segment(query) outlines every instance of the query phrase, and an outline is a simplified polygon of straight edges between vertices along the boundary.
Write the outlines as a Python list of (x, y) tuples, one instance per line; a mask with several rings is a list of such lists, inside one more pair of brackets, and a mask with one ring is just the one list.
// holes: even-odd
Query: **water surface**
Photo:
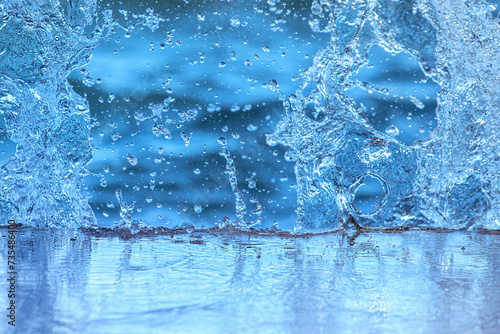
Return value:
[[(273, 233), (265, 235), (209, 231), (136, 238), (121, 238), (116, 236), (89, 234), (78, 231), (50, 229), (21, 229), (17, 236), (18, 267), (17, 326), (13, 331), (4, 318), (0, 323), (0, 332), (33, 333), (350, 333), (498, 333), (500, 329), (500, 235), (489, 233), (417, 231), (392, 233), (331, 234), (296, 237)], [(0, 276), (6, 277), (6, 257), (1, 251)], [(7, 249), (6, 229), (1, 229), (0, 248)], [(7, 296), (4, 292), (0, 296), (0, 305), (7, 305)], [(1, 279), (0, 291), (7, 291), (6, 281)]]

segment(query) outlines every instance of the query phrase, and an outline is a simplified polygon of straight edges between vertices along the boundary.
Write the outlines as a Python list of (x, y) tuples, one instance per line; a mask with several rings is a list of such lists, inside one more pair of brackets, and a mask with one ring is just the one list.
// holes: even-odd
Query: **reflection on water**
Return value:
[[(237, 234), (212, 233), (162, 236), (124, 240), (117, 237), (96, 237), (73, 231), (22, 229), (18, 234), (18, 307), (16, 333), (247, 333), (394, 332), (441, 333), (450, 332), (473, 333), (498, 333), (500, 329), (500, 235), (457, 232), (450, 233), (425, 231), (397, 233), (333, 234), (310, 237), (272, 237)], [(0, 272), (2, 278), (6, 276), (6, 252), (0, 252), (1, 261)], [(6, 229), (1, 229), (0, 248), (7, 249)], [(1, 292), (0, 305), (7, 305), (7, 295)], [(7, 323), (4, 319), (0, 323), (0, 332), (6, 332)], [(1, 279), (0, 291), (7, 291), (6, 281)]]

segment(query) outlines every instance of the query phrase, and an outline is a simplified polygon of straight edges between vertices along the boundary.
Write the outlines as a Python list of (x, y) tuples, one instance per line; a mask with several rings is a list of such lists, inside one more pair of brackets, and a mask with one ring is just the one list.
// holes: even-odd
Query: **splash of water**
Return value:
[[(312, 66), (303, 75), (303, 83), (297, 92), (286, 99), (275, 79), (268, 82), (268, 88), (279, 92), (286, 114), (273, 134), (268, 136), (268, 143), (280, 143), (289, 147), (284, 160), (294, 161), (297, 180), (297, 231), (328, 231), (351, 227), (390, 228), (398, 227), (477, 228), (499, 229), (500, 198), (499, 119), (500, 95), (498, 54), (500, 50), (498, 19), (493, 17), (488, 3), (482, 0), (411, 0), (403, 1), (381, 0), (313, 0), (312, 11), (316, 17), (308, 22), (314, 31), (330, 33), (330, 43), (317, 53)], [(55, 0), (36, 1), (9, 0), (0, 5), (0, 108), (9, 137), (16, 145), (16, 152), (0, 170), (0, 209), (2, 221), (14, 217), (28, 225), (71, 226), (95, 226), (94, 215), (81, 191), (93, 149), (89, 134), (90, 120), (87, 100), (73, 91), (66, 78), (73, 69), (82, 67), (88, 62), (106, 27), (113, 26), (111, 12), (104, 12), (104, 23), (95, 22), (96, 0), (70, 0), (65, 7)], [(414, 56), (425, 76), (441, 86), (436, 113), (438, 126), (425, 141), (407, 145), (397, 139), (398, 129), (390, 126), (385, 133), (377, 130), (365, 116), (359, 101), (349, 97), (346, 91), (355, 87), (385, 93), (387, 89), (355, 79), (359, 71), (368, 64), (369, 52), (375, 44), (392, 53), (406, 52)], [(198, 110), (192, 109), (180, 114), (178, 123), (166, 115), (174, 99), (167, 98), (162, 104), (150, 104), (150, 112), (137, 111), (134, 116), (138, 123), (151, 119), (153, 133), (168, 140), (172, 137), (170, 125), (177, 123), (177, 127), (196, 118)], [(237, 182), (236, 166), (224, 141), (220, 153), (226, 160), (226, 170), (236, 201), (236, 221), (228, 224), (247, 227), (261, 222), (262, 207), (254, 197), (256, 221), (246, 222), (247, 208)], [(374, 211), (358, 207), (357, 195), (369, 182), (379, 188)], [(131, 214), (134, 205), (128, 205), (119, 190), (116, 194), (121, 208), (121, 226), (129, 227), (137, 225)], [(154, 32), (165, 19), (150, 9), (138, 17), (139, 23)], [(181, 132), (185, 147), (190, 145), (192, 132)], [(418, 109), (426, 107), (416, 96), (408, 96)], [(126, 157), (131, 166), (138, 165), (138, 159), (129, 152)], [(236, 28), (240, 25), (232, 19), (231, 26)], [(86, 76), (84, 83), (93, 84)], [(110, 94), (109, 104), (115, 96)]]
[(238, 187), (237, 170), (232, 156), (227, 146), (227, 139), (224, 137), (220, 137), (217, 141), (221, 147), (219, 153), (219, 155), (225, 158), (226, 162), (226, 168), (225, 173), (228, 174), (232, 192), (235, 196), (236, 217), (236, 221), (231, 221), (228, 217), (224, 217), (220, 222), (216, 223), (219, 228), (223, 228), (227, 226), (233, 226), (244, 229), (262, 224), (262, 206), (257, 198), (252, 197), (250, 200), (251, 203), (256, 205), (256, 209), (251, 212), (256, 217), (255, 221), (247, 221), (247, 209), (242, 192)]
[(8, 135), (16, 145), (16, 152), (0, 170), (0, 209), (2, 222), (14, 217), (21, 223), (37, 226), (90, 226), (95, 224), (94, 215), (86, 199), (80, 192), (87, 165), (92, 157), (92, 143), (89, 136), (90, 120), (87, 101), (73, 91), (66, 78), (72, 70), (89, 62), (93, 50), (101, 33), (99, 26), (92, 32), (96, 0), (70, 1), (65, 12), (57, 0), (32, 1), (14, 0), (3, 2), (0, 6), (1, 25), (0, 30), (0, 111), (5, 120)]
[[(313, 22), (317, 30), (331, 33), (331, 42), (315, 56), (313, 65), (304, 75), (304, 81), (298, 92), (290, 97), (286, 115), (267, 140), (290, 146), (296, 160), (295, 170), (298, 183), (298, 216), (297, 231), (320, 231), (341, 229), (350, 226), (375, 228), (416, 227), (451, 228), (500, 228), (499, 178), (500, 170), (499, 148), (500, 118), (498, 111), (500, 104), (500, 63), (497, 56), (500, 50), (500, 22), (490, 14), (491, 9), (485, 1), (441, 0), (416, 0), (400, 1), (378, 0), (352, 0), (342, 1), (314, 0), (312, 12), (327, 23), (325, 28), (318, 28), (318, 20)], [(387, 134), (376, 130), (356, 102), (345, 94), (348, 89), (362, 84), (354, 79), (360, 68), (367, 64), (369, 51), (374, 44), (392, 53), (407, 52), (415, 56), (426, 76), (441, 86), (436, 111), (438, 126), (425, 141), (407, 145)], [(359, 211), (354, 204), (356, 192), (367, 177), (374, 178), (384, 190), (377, 209), (369, 213)], [(305, 108), (312, 104), (315, 110), (311, 113)]]

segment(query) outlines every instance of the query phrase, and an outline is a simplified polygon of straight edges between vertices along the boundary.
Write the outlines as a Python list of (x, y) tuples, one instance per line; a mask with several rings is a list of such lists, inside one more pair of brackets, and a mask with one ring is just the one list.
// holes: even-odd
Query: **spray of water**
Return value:
[[(316, 54), (313, 64), (303, 75), (303, 81), (296, 93), (285, 98), (275, 80), (267, 85), (278, 92), (287, 112), (273, 133), (268, 135), (267, 142), (289, 147), (284, 159), (294, 161), (297, 180), (297, 231), (328, 231), (351, 227), (364, 228), (500, 228), (500, 140), (500, 61), (500, 23), (491, 15), (492, 9), (484, 0), (346, 0), (340, 1), (314, 0), (311, 8), (315, 18), (308, 21), (313, 31), (330, 33), (330, 42)], [(16, 144), (16, 152), (0, 169), (0, 209), (2, 222), (13, 216), (27, 225), (50, 226), (94, 226), (96, 222), (88, 201), (81, 193), (86, 167), (92, 158), (93, 147), (89, 132), (91, 125), (87, 100), (73, 91), (67, 80), (69, 72), (89, 62), (93, 50), (106, 30), (114, 25), (110, 12), (103, 12), (101, 22), (96, 22), (96, 0), (77, 0), (61, 3), (55, 0), (32, 1), (8, 0), (0, 4), (0, 109), (9, 139)], [(426, 140), (409, 145), (398, 140), (398, 129), (392, 126), (384, 132), (378, 131), (366, 117), (360, 104), (345, 92), (355, 87), (384, 93), (387, 89), (355, 79), (359, 70), (367, 65), (370, 50), (375, 44), (394, 54), (404, 52), (411, 54), (418, 62), (425, 77), (441, 86), (436, 107), (437, 127)], [(226, 169), (236, 201), (236, 226), (260, 224), (262, 207), (254, 197), (256, 221), (248, 223), (243, 195), (238, 189), (236, 168), (225, 139), (220, 139), (220, 155), (226, 159)], [(150, 106), (151, 114), (135, 113), (136, 122), (153, 121), (153, 133), (168, 140), (172, 137), (168, 125), (172, 122), (164, 115), (172, 101), (166, 99), (163, 104)], [(379, 191), (374, 210), (358, 208), (357, 194), (369, 182)], [(151, 8), (139, 18), (153, 33), (164, 19)], [(132, 206), (127, 205), (118, 190), (123, 225), (133, 225)], [(181, 123), (196, 118), (197, 110), (179, 115)], [(425, 106), (414, 95), (408, 98), (419, 110)], [(192, 138), (183, 132), (181, 136), (187, 148)], [(130, 154), (126, 157), (132, 166), (137, 165), (137, 158)]]
[(0, 209), (2, 222), (12, 217), (28, 225), (43, 226), (90, 226), (95, 224), (95, 218), (86, 198), (80, 193), (87, 165), (92, 157), (92, 142), (89, 136), (90, 118), (86, 100), (74, 92), (66, 78), (72, 70), (89, 62), (92, 51), (102, 33), (100, 28), (91, 29), (96, 3), (92, 0), (70, 1), (66, 8), (62, 8), (59, 2), (50, 0), (38, 1), (3, 1), (0, 8), (1, 23), (0, 28), (0, 111), (4, 119), (9, 137), (16, 145), (16, 152), (0, 170)]
[[(331, 33), (331, 42), (316, 55), (313, 65), (304, 75), (304, 81), (298, 92), (289, 98), (290, 108), (270, 139), (290, 147), (297, 157), (295, 169), (298, 183), (298, 216), (297, 231), (336, 230), (350, 226), (376, 228), (422, 227), (445, 228), (499, 228), (499, 190), (500, 156), (499, 145), (500, 121), (498, 113), (500, 94), (498, 53), (500, 49), (500, 22), (490, 14), (492, 9), (485, 1), (439, 0), (412, 0), (404, 1), (372, 0), (322, 1), (314, 0), (312, 12), (327, 23), (324, 28), (318, 27), (319, 20), (313, 21), (313, 28)], [(408, 52), (415, 57), (425, 75), (441, 86), (436, 113), (438, 126), (425, 141), (407, 145), (398, 141), (389, 134), (377, 131), (365, 116), (357, 101), (347, 96), (345, 90), (357, 86), (366, 89), (367, 84), (354, 80), (359, 69), (367, 64), (369, 51), (373, 45), (381, 46), (390, 53)], [(371, 213), (361, 212), (353, 205), (356, 192), (368, 176), (378, 181), (384, 192), (377, 209)], [(314, 112), (307, 113), (307, 105), (314, 105)]]

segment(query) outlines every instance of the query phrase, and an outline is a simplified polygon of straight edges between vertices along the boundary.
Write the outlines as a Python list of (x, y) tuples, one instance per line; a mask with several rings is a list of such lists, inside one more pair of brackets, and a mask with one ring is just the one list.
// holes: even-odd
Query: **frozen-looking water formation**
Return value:
[(27, 225), (76, 226), (89, 226), (95, 223), (94, 215), (86, 199), (80, 193), (86, 166), (92, 158), (92, 143), (89, 134), (90, 122), (88, 106), (86, 100), (74, 92), (66, 79), (71, 70), (88, 62), (100, 34), (98, 29), (87, 36), (87, 27), (92, 24), (96, 5), (95, 1), (70, 1), (65, 13), (57, 1), (14, 1), (2, 1), (0, 8), (1, 21), (0, 32), (0, 109), (5, 122), (6, 130), (11, 140), (16, 143), (16, 152), (1, 169), (0, 187), (1, 191), (0, 206), (3, 225), (10, 216)]
[[(305, 81), (300, 90), (285, 103), (288, 113), (270, 139), (291, 147), (290, 153), (296, 160), (296, 173), (298, 184), (298, 229), (313, 230), (329, 230), (343, 228), (350, 224), (376, 228), (399, 227), (466, 228), (474, 227), (499, 228), (500, 124), (499, 120), (500, 84), (498, 55), (500, 51), (500, 22), (490, 14), (491, 9), (485, 1), (441, 0), (401, 1), (380, 0), (376, 1), (313, 1), (312, 12), (321, 18), (328, 18), (325, 29), (331, 32), (331, 42), (316, 55), (313, 65), (305, 75)], [(426, 76), (441, 85), (436, 112), (438, 125), (427, 140), (408, 146), (374, 129), (354, 100), (346, 96), (345, 90), (353, 86), (365, 86), (370, 85), (353, 79), (358, 70), (367, 63), (369, 50), (376, 43), (390, 52), (408, 52), (415, 56)], [(377, 179), (384, 190), (378, 208), (370, 213), (359, 212), (353, 205), (356, 192), (368, 176)], [(312, 103), (316, 108), (310, 114), (305, 107)], [(312, 92), (306, 91), (312, 85)]]
[[(441, 0), (354, 0), (338, 1), (314, 0), (311, 9), (316, 18), (308, 21), (313, 29), (331, 34), (330, 42), (316, 54), (312, 66), (302, 75), (303, 83), (296, 93), (286, 97), (280, 93), (286, 113), (275, 132), (266, 137), (270, 145), (281, 144), (287, 146), (286, 160), (294, 161), (297, 180), (297, 231), (329, 231), (352, 227), (389, 228), (499, 228), (500, 198), (500, 118), (500, 61), (500, 22), (492, 14), (493, 9), (487, 1)], [(0, 107), (8, 136), (16, 145), (16, 153), (2, 166), (0, 182), (0, 206), (3, 225), (12, 217), (28, 225), (71, 226), (94, 226), (96, 220), (87, 199), (81, 192), (93, 150), (90, 132), (91, 124), (87, 100), (74, 92), (67, 80), (69, 73), (89, 62), (93, 50), (104, 34), (112, 33), (114, 25), (110, 10), (96, 16), (96, 0), (60, 2), (55, 0), (32, 1), (6, 0), (0, 6), (2, 19), (0, 31)], [(359, 70), (367, 65), (370, 50), (375, 44), (392, 53), (406, 52), (414, 56), (426, 78), (440, 85), (436, 110), (437, 126), (426, 140), (408, 145), (394, 138), (395, 127), (383, 133), (375, 129), (359, 104), (345, 92), (355, 87), (383, 92), (385, 88), (355, 79)], [(246, 226), (244, 197), (238, 189), (235, 165), (225, 144), (220, 154), (226, 158), (232, 189), (236, 196), (237, 224)], [(169, 108), (169, 101), (165, 99), (164, 105), (151, 105), (151, 117), (136, 113), (137, 122), (153, 118), (153, 133), (171, 138), (161, 113)], [(367, 184), (379, 191), (374, 210), (366, 210), (356, 206), (357, 193)], [(162, 20), (149, 9), (144, 23), (154, 32)], [(131, 205), (121, 209), (129, 224)], [(137, 165), (137, 158), (129, 153), (126, 157), (132, 166)], [(254, 212), (260, 222), (261, 205), (254, 198), (257, 208)], [(268, 87), (279, 91), (278, 82), (270, 80)], [(191, 138), (183, 132), (182, 137), (187, 148)], [(236, 28), (241, 24), (232, 19), (231, 25)], [(420, 102), (413, 96), (412, 100), (418, 107)], [(120, 204), (125, 203), (119, 190)]]

